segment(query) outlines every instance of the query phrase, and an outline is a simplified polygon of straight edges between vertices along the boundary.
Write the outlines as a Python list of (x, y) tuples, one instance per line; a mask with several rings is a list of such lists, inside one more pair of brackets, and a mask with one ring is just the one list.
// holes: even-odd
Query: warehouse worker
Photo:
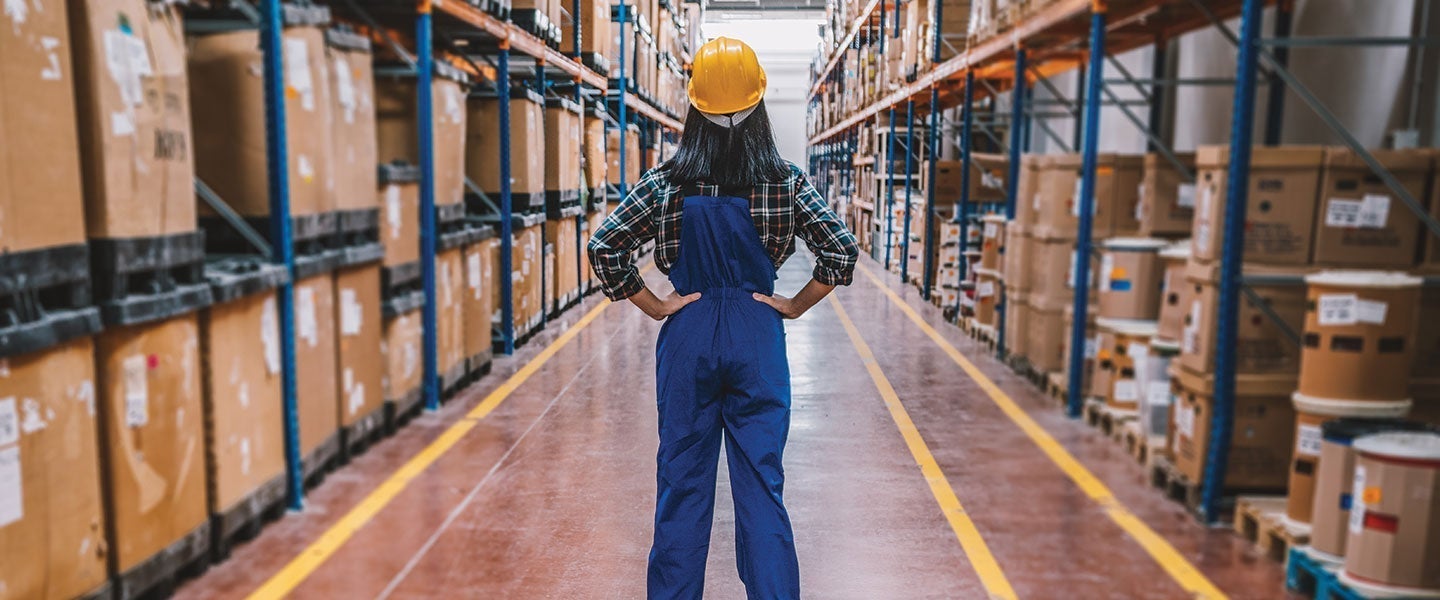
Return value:
[[(782, 455), (788, 433), (791, 392), (782, 318), (797, 319), (839, 285), (849, 285), (858, 253), (855, 239), (800, 170), (779, 158), (763, 100), (767, 80), (753, 50), (741, 41), (720, 37), (704, 45), (695, 54), (688, 93), (691, 104), (676, 156), (649, 172), (597, 230), (587, 249), (607, 297), (628, 300), (655, 320), (664, 320), (656, 348), (659, 437), (656, 514), (648, 574), (649, 598), (701, 598), (710, 537), (720, 443), (725, 440), (736, 518), (737, 566), (750, 598), (771, 600), (799, 597), (798, 567), (790, 521), (783, 503)], [(818, 257), (812, 279), (792, 298), (773, 293), (777, 269), (794, 251), (798, 235)], [(631, 259), (632, 252), (651, 238), (656, 239), (655, 266), (668, 275), (675, 291), (661, 298), (646, 287)]]

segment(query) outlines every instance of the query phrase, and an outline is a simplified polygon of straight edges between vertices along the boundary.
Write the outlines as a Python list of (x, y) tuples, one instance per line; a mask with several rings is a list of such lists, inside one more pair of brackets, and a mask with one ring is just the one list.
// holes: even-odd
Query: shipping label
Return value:
[(391, 239), (399, 239), (401, 232), (403, 219), (401, 201), (401, 191), (399, 186), (395, 184), (388, 184), (385, 191), (386, 209), (387, 221), (389, 225)]
[(1111, 291), (1111, 278), (1114, 268), (1114, 260), (1113, 255), (1107, 253), (1102, 255), (1100, 269), (1100, 277), (1099, 281), (1100, 291), (1107, 292)]
[(341, 57), (337, 57), (333, 66), (336, 72), (337, 102), (343, 110), (343, 118), (346, 123), (354, 123), (355, 112), (358, 104), (354, 85), (350, 69), (345, 59)]
[(1117, 401), (1126, 402), (1134, 402), (1139, 400), (1138, 386), (1134, 379), (1121, 379), (1114, 382), (1114, 396)]
[(16, 398), (12, 397), (0, 399), (0, 447), (13, 444), (19, 441), (20, 430), (19, 419), (16, 404)]
[(262, 309), (261, 322), (261, 339), (267, 371), (271, 374), (278, 374), (280, 370), (280, 357), (278, 311), (276, 299), (273, 295), (266, 299)]
[(1196, 185), (1192, 183), (1182, 183), (1177, 186), (1177, 204), (1182, 207), (1190, 208), (1194, 208), (1196, 203)]
[(128, 427), (142, 427), (148, 423), (148, 361), (146, 355), (133, 355), (123, 360), (121, 365), (123, 385), (123, 403), (125, 414), (125, 422)]
[[(1356, 465), (1352, 485), (1352, 501), (1350, 509), (1348, 528), (1352, 535), (1362, 533), (1366, 506), (1361, 496), (1366, 484), (1366, 471), (1364, 465)], [(1361, 497), (1361, 501), (1354, 500)]]
[(467, 258), (467, 270), (469, 287), (472, 289), (474, 299), (478, 301), (481, 297), (482, 285), (483, 280), (482, 276), (481, 255), (478, 253), (471, 253)]
[(356, 290), (349, 288), (341, 288), (340, 292), (341, 314), (341, 334), (346, 336), (357, 335), (361, 332), (363, 317), (363, 308), (358, 301)]
[(1303, 424), (1298, 427), (1295, 450), (1296, 456), (1319, 456), (1321, 448), (1321, 443), (1322, 439), (1321, 428), (1317, 425)]
[(1194, 431), (1195, 407), (1180, 407), (1180, 409), (1174, 411), (1174, 423), (1179, 434), (1194, 440)]
[(1146, 398), (1146, 403), (1152, 406), (1168, 406), (1172, 400), (1171, 389), (1168, 381), (1151, 381), (1146, 384), (1145, 394)]
[(313, 288), (303, 287), (296, 290), (296, 324), (298, 337), (304, 339), (310, 347), (318, 346), (318, 324), (316, 311), (315, 296)]
[(1337, 198), (1330, 198), (1326, 206), (1325, 217), (1325, 225), (1329, 227), (1350, 228), (1359, 226), (1362, 202), (1358, 200), (1352, 200)]
[(305, 40), (296, 38), (285, 38), (284, 43), (284, 69), (287, 87), (300, 97), (302, 109), (312, 112), (315, 108), (314, 88), (309, 59), (309, 48)]
[(1384, 325), (1388, 306), (1385, 302), (1360, 299), (1356, 302), (1355, 311), (1357, 322), (1379, 325)]
[(983, 298), (994, 296), (996, 292), (994, 282), (987, 280), (977, 283), (976, 293), (978, 297)]
[(1387, 224), (1391, 200), (1390, 196), (1383, 194), (1365, 194), (1362, 198), (1359, 217), (1359, 227), (1380, 229), (1385, 228)]
[(22, 486), (23, 480), (19, 446), (0, 449), (0, 529), (23, 518), (24, 514), (24, 499)]
[(1320, 294), (1317, 303), (1317, 316), (1318, 324), (1322, 326), (1344, 326), (1353, 325), (1358, 322), (1357, 307), (1359, 300), (1355, 294)]
[(984, 228), (983, 237), (993, 239), (998, 237), (998, 226), (994, 223), (987, 222)]

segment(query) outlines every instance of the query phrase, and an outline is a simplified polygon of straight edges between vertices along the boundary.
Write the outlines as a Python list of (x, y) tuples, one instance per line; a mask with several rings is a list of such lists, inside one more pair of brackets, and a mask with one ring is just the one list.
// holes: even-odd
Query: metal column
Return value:
[[(1016, 48), (1013, 85), (1011, 93), (1011, 119), (1009, 129), (1006, 202), (1005, 207), (1005, 216), (1008, 222), (1013, 222), (1016, 216), (1018, 189), (1022, 158), (1022, 139), (1025, 134), (1024, 119), (1024, 105), (1027, 88), (1026, 69), (1026, 54), (1024, 48)], [(1002, 300), (998, 306), (996, 334), (997, 339), (996, 356), (1004, 357), (1006, 353), (1006, 329), (1005, 324), (1009, 298), (1002, 294)], [(1007, 241), (1010, 235), (1007, 231)]]
[(285, 265), (291, 280), (277, 289), (280, 324), (283, 424), (286, 467), (288, 505), (291, 510), (301, 510), (304, 506), (304, 491), (300, 447), (297, 398), (294, 295), (294, 259), (291, 230), (288, 179), (288, 142), (286, 124), (281, 5), (280, 0), (262, 0), (261, 43), (264, 61), (264, 74), (267, 163), (272, 259), (275, 264)]
[(621, 201), (625, 199), (627, 192), (626, 170), (627, 164), (628, 111), (626, 104), (627, 85), (626, 52), (626, 27), (629, 17), (627, 9), (628, 5), (622, 0), (618, 5), (618, 20), (620, 24), (619, 48), (618, 54), (620, 61), (618, 76), (618, 137), (619, 141), (617, 145), (619, 153), (618, 163), (619, 169), (617, 190)]
[(502, 40), (498, 48), (496, 85), (498, 100), (498, 116), (500, 137), (499, 146), (499, 176), (501, 188), (499, 213), (500, 259), (500, 283), (502, 318), (502, 351), (507, 355), (513, 355), (515, 350), (515, 324), (513, 278), (509, 275), (514, 273), (513, 254), (513, 213), (511, 175), (512, 163), (510, 139), (511, 124), (510, 113), (509, 56), (510, 45), (508, 40)]
[(905, 148), (906, 152), (905, 163), (905, 191), (904, 200), (905, 214), (903, 224), (900, 264), (902, 282), (908, 282), (909, 249), (911, 226), (911, 216), (910, 205), (913, 183), (911, 173), (913, 168), (914, 146), (914, 102), (911, 98), (907, 103), (906, 113), (907, 123)]
[(1229, 164), (1227, 175), (1219, 281), (1214, 396), (1202, 487), (1201, 518), (1208, 522), (1217, 518), (1225, 479), (1234, 418), (1235, 375), (1235, 347), (1237, 335), (1238, 304), (1241, 286), (1243, 252), (1244, 220), (1246, 212), (1256, 89), (1257, 49), (1264, 0), (1243, 0), (1232, 120)]
[(431, 4), (421, 1), (416, 25), (417, 51), (417, 113), (419, 137), (420, 187), (419, 209), (420, 213), (420, 260), (424, 300), (422, 315), (422, 394), (426, 410), (433, 411), (439, 409), (438, 338), (436, 295), (436, 217), (434, 191), (434, 134), (432, 77), (434, 69)]
[(890, 269), (893, 240), (894, 174), (894, 158), (896, 131), (895, 124), (895, 112), (893, 106), (888, 110), (889, 124), (889, 134), (887, 138), (887, 147), (885, 165), (887, 175), (886, 198), (886, 235), (884, 241), (885, 246), (884, 260), (886, 269)]
[(938, 265), (931, 264), (936, 254), (935, 225), (935, 212), (937, 168), (940, 151), (939, 128), (940, 110), (938, 86), (932, 84), (930, 88), (930, 111), (928, 136), (930, 149), (928, 162), (926, 207), (924, 228), (927, 233), (925, 240), (924, 272), (922, 276), (922, 297), (927, 301), (931, 298)]
[(1091, 16), (1090, 40), (1083, 109), (1082, 164), (1080, 196), (1078, 200), (1079, 219), (1075, 252), (1073, 314), (1068, 361), (1067, 414), (1073, 418), (1080, 417), (1082, 406), (1083, 363), (1085, 358), (1092, 236), (1095, 196), (1095, 177), (1098, 147), (1100, 108), (1103, 100), (1101, 92), (1104, 57), (1105, 14), (1102, 6), (1095, 6)]
[(962, 127), (960, 135), (961, 169), (961, 189), (959, 202), (956, 208), (956, 217), (959, 227), (959, 241), (957, 294), (956, 309), (957, 321), (960, 315), (961, 299), (965, 296), (963, 282), (969, 269), (967, 254), (969, 237), (969, 205), (970, 177), (972, 154), (973, 116), (974, 86), (975, 82), (973, 70), (967, 70), (962, 105)]

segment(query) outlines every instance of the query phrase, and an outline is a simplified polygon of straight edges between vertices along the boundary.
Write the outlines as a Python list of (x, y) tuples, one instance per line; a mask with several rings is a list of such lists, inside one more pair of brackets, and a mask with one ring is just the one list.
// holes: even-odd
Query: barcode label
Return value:
[(1295, 452), (1297, 456), (1319, 456), (1321, 448), (1322, 435), (1321, 434), (1321, 428), (1317, 425), (1307, 425), (1299, 425), (1296, 443)]
[(1354, 294), (1323, 294), (1318, 297), (1317, 308), (1317, 321), (1320, 326), (1344, 326), (1356, 324), (1358, 319), (1357, 312), (1358, 297)]

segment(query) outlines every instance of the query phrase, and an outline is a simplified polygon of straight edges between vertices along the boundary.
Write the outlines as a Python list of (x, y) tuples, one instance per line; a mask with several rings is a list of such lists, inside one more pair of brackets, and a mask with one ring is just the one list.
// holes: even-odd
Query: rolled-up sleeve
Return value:
[(612, 300), (617, 301), (628, 298), (641, 291), (645, 285), (633, 261), (633, 252), (646, 242), (655, 237), (657, 228), (654, 217), (658, 198), (657, 172), (653, 171), (645, 176), (612, 213), (607, 216), (589, 240), (587, 250), (594, 273), (601, 283), (603, 293)]
[(859, 251), (858, 245), (853, 235), (803, 173), (797, 173), (794, 186), (796, 208), (797, 234), (817, 257), (813, 273), (814, 280), (828, 285), (837, 286), (848, 285), (852, 282)]

